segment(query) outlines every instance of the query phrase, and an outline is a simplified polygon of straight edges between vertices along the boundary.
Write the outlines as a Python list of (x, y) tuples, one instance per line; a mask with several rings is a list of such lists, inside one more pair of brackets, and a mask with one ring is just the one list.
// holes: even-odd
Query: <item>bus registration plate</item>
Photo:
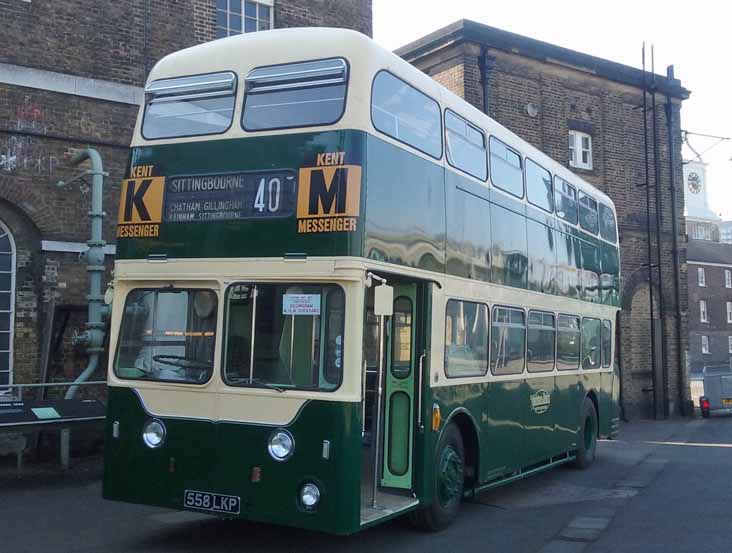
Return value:
[(240, 498), (236, 496), (225, 495), (191, 490), (186, 490), (184, 494), (184, 507), (189, 508), (231, 514), (240, 514)]

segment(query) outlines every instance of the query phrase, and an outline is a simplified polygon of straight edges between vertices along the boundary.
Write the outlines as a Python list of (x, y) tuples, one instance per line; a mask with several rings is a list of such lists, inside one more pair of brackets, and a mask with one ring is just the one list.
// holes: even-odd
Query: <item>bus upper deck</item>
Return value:
[[(161, 60), (151, 72), (133, 142), (131, 169), (119, 215), (118, 259), (156, 257), (279, 257), (290, 255), (364, 257), (468, 278), (612, 305), (618, 305), (619, 275), (616, 217), (612, 202), (605, 195), (408, 64), (356, 32), (330, 29), (293, 29), (228, 38), (178, 52)], [(296, 50), (284, 44), (298, 43)]]

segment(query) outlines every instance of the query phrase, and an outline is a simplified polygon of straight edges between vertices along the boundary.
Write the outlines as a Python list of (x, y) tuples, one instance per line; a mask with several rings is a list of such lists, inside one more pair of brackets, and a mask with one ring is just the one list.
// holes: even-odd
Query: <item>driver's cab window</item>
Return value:
[(119, 378), (128, 378), (189, 383), (203, 383), (209, 380), (213, 368), (218, 298), (214, 290), (198, 289), (180, 289), (171, 287), (162, 289), (137, 289), (130, 292), (126, 298), (114, 367), (115, 373)]

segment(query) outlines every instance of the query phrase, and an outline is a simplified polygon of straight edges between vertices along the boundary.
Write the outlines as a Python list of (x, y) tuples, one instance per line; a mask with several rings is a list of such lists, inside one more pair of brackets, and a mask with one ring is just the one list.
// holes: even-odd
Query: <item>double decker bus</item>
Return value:
[(615, 210), (610, 198), (367, 37), (352, 31), (310, 28), (267, 31), (209, 42), (164, 57), (151, 71), (135, 129), (127, 177), (122, 184), (115, 267), (103, 494), (105, 498), (345, 534), (406, 514), (421, 527), (442, 529), (455, 519), (463, 498), (564, 463), (586, 468), (595, 458), (597, 439), (617, 433), (619, 383), (613, 359), (619, 296), (619, 261)]

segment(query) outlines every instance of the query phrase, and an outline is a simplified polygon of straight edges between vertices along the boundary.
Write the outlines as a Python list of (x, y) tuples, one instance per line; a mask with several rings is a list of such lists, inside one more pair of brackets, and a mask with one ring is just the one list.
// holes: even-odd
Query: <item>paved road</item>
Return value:
[(438, 534), (423, 534), (398, 520), (351, 537), (336, 537), (266, 525), (217, 520), (193, 513), (181, 513), (104, 501), (100, 497), (100, 485), (92, 470), (87, 476), (49, 477), (16, 483), (0, 479), (0, 553), (237, 552), (389, 552), (433, 552), (588, 553), (679, 552), (732, 553), (732, 417), (676, 422), (643, 422), (624, 426), (620, 440), (600, 443), (598, 462), (585, 472), (558, 468), (525, 481), (489, 492), (464, 505), (459, 519), (450, 529)]

